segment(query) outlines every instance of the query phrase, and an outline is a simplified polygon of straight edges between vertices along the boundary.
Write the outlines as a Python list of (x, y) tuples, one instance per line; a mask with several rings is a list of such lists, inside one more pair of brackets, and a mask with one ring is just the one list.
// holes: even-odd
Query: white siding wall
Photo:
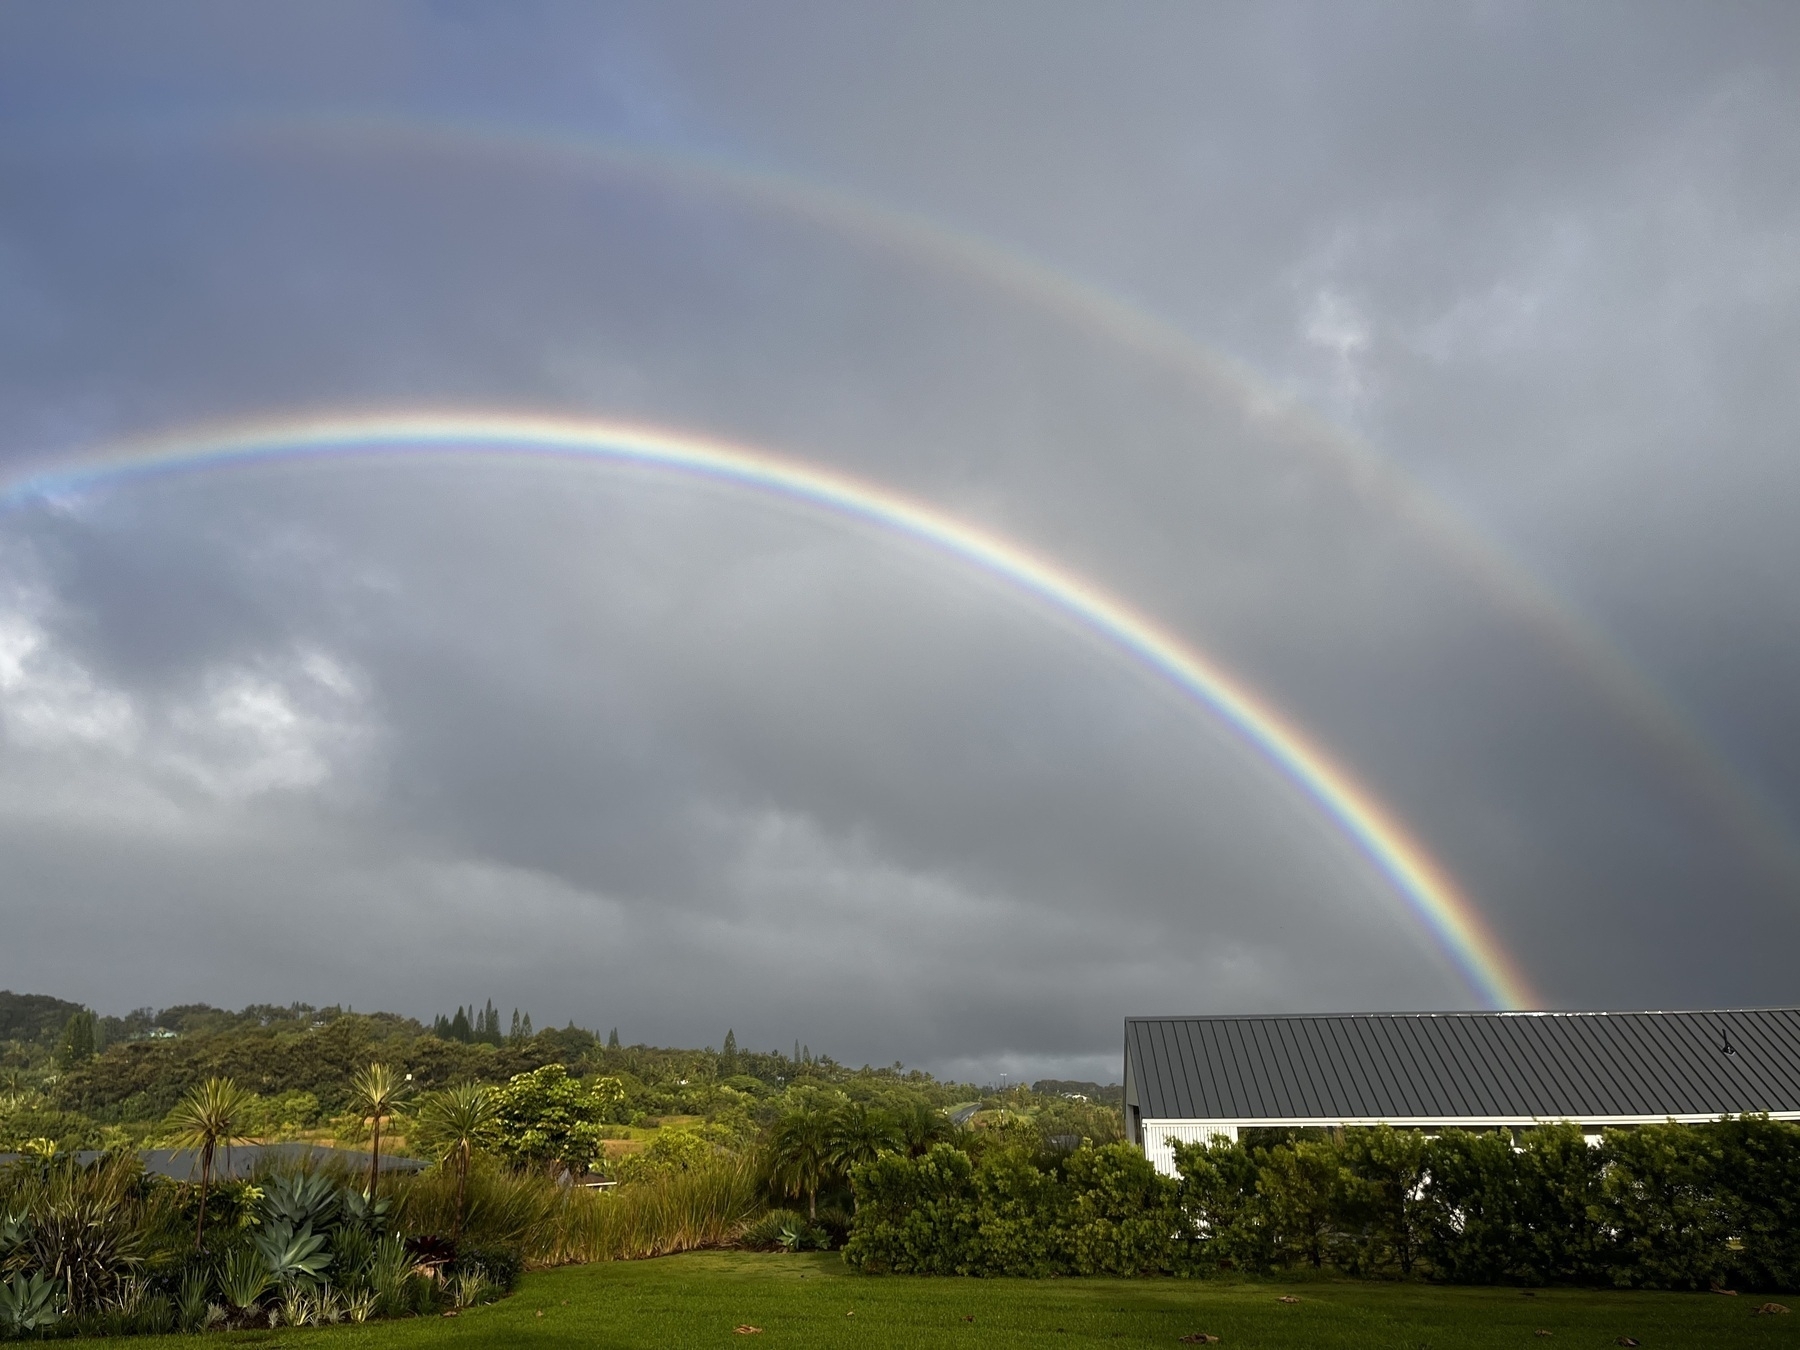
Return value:
[(1160, 1173), (1172, 1177), (1178, 1176), (1174, 1160), (1174, 1144), (1221, 1140), (1235, 1142), (1238, 1137), (1238, 1127), (1231, 1123), (1213, 1121), (1172, 1119), (1142, 1121), (1144, 1153)]

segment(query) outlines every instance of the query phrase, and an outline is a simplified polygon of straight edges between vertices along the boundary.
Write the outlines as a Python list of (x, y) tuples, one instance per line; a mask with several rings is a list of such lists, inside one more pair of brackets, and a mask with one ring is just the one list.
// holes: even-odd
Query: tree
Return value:
[(471, 1042), (473, 1035), (469, 1017), (463, 1006), (459, 1005), (456, 1012), (449, 1025), (449, 1034), (451, 1038), (466, 1044)]
[(383, 1121), (392, 1117), (405, 1098), (407, 1091), (405, 1081), (399, 1078), (384, 1063), (372, 1062), (367, 1069), (357, 1072), (352, 1079), (352, 1105), (372, 1127), (372, 1145), (369, 1196), (372, 1203), (377, 1193), (380, 1161), (381, 1128)]
[(767, 1149), (771, 1182), (783, 1195), (796, 1197), (804, 1193), (808, 1198), (810, 1218), (817, 1218), (817, 1190), (834, 1175), (833, 1152), (833, 1124), (831, 1115), (813, 1104), (807, 1104), (780, 1118), (771, 1130)]
[(176, 1146), (197, 1149), (200, 1155), (201, 1177), (199, 1204), (194, 1247), (199, 1250), (203, 1233), (208, 1192), (216, 1149), (247, 1140), (242, 1123), (250, 1102), (250, 1095), (239, 1088), (230, 1078), (214, 1077), (189, 1091), (171, 1114), (170, 1123), (175, 1129)]
[(427, 1096), (422, 1102), (418, 1115), (420, 1141), (435, 1153), (439, 1163), (451, 1165), (456, 1177), (455, 1220), (452, 1237), (460, 1236), (465, 1217), (464, 1206), (468, 1173), (474, 1151), (492, 1143), (498, 1114), (494, 1091), (485, 1085), (465, 1082)]
[[(885, 1153), (901, 1151), (904, 1141), (897, 1121), (886, 1112), (855, 1102), (846, 1102), (831, 1114), (829, 1125), (829, 1164), (838, 1175), (848, 1176), (856, 1165), (874, 1161)], [(861, 1203), (853, 1192), (853, 1210)]]
[(96, 1022), (94, 1014), (90, 1010), (83, 1009), (71, 1015), (65, 1025), (56, 1054), (57, 1063), (64, 1068), (70, 1068), (94, 1057), (96, 1050)]
[(1336, 1148), (1329, 1142), (1301, 1139), (1271, 1149), (1262, 1163), (1257, 1185), (1265, 1201), (1275, 1238), (1290, 1260), (1297, 1255), (1315, 1268), (1323, 1267), (1333, 1236), (1333, 1222), (1340, 1203), (1344, 1175)]
[(738, 1047), (733, 1029), (728, 1029), (719, 1058), (719, 1074), (723, 1077), (731, 1077), (738, 1072)]
[(603, 1146), (605, 1117), (624, 1097), (624, 1089), (616, 1078), (600, 1077), (585, 1085), (569, 1075), (564, 1064), (550, 1064), (530, 1072), (516, 1075), (495, 1091), (496, 1147), (518, 1166), (568, 1170), (573, 1176), (587, 1172)]
[(1397, 1265), (1402, 1276), (1410, 1276), (1428, 1230), (1423, 1189), (1427, 1176), (1427, 1139), (1418, 1131), (1401, 1131), (1384, 1124), (1371, 1129), (1348, 1130), (1342, 1151), (1349, 1180), (1346, 1185), (1347, 1210), (1361, 1222), (1361, 1256), (1365, 1267), (1377, 1268), (1390, 1263)]
[(619, 1032), (615, 1026), (610, 1032), (606, 1044), (606, 1048), (611, 1051), (618, 1051), (621, 1047)]
[(959, 1129), (943, 1111), (922, 1100), (911, 1101), (898, 1115), (896, 1121), (901, 1142), (908, 1154), (915, 1158), (924, 1156), (935, 1144), (951, 1140)]

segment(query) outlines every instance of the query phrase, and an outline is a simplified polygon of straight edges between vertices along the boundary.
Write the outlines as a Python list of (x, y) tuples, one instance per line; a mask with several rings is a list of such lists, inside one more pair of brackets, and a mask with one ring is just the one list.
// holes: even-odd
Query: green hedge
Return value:
[(918, 1158), (890, 1155), (854, 1169), (858, 1209), (844, 1255), (851, 1265), (872, 1272), (1037, 1276), (1330, 1268), (1367, 1277), (1424, 1277), (1459, 1283), (1573, 1283), (1655, 1288), (1800, 1289), (1800, 1126), (1745, 1116), (1698, 1126), (1669, 1124), (1610, 1131), (1595, 1148), (1573, 1124), (1485, 1133), (1451, 1130), (1433, 1138), (1385, 1127), (1304, 1134), (1271, 1142), (1178, 1146), (1179, 1181), (1159, 1176), (1137, 1150), (1121, 1143), (1050, 1158), (996, 1149), (976, 1160), (946, 1144)]

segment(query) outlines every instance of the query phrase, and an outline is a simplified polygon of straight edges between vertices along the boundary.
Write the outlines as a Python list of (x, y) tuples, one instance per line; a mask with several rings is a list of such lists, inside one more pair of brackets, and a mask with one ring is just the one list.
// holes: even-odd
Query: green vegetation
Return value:
[[(1006, 1346), (1178, 1347), (1185, 1337), (1218, 1336), (1223, 1350), (1388, 1350), (1426, 1346), (1447, 1350), (1514, 1350), (1541, 1345), (1610, 1350), (1625, 1336), (1647, 1347), (1771, 1347), (1792, 1345), (1797, 1317), (1754, 1315), (1762, 1301), (1706, 1295), (1550, 1290), (1528, 1297), (1518, 1291), (1340, 1281), (1281, 1282), (1074, 1279), (1045, 1282), (935, 1278), (879, 1279), (850, 1275), (835, 1256), (701, 1253), (662, 1260), (565, 1268), (527, 1276), (513, 1298), (448, 1319), (437, 1318), (322, 1330), (280, 1342), (350, 1350), (410, 1350), (414, 1347), (607, 1347), (611, 1350), (659, 1350), (672, 1346), (771, 1346), (881, 1350)], [(761, 1328), (760, 1335), (738, 1334), (738, 1326)]]
[(853, 1171), (860, 1209), (845, 1252), (851, 1264), (875, 1272), (1028, 1276), (1338, 1269), (1352, 1275), (1404, 1278), (1416, 1274), (1463, 1284), (1581, 1284), (1670, 1289), (1800, 1288), (1800, 1125), (1747, 1117), (1692, 1126), (1668, 1124), (1609, 1131), (1596, 1148), (1571, 1124), (1484, 1133), (1450, 1130), (1433, 1138), (1385, 1127), (1176, 1148), (1180, 1182), (1158, 1176), (1138, 1151), (1124, 1144), (1036, 1154), (995, 1134), (959, 1147), (937, 1145), (921, 1157), (889, 1152)]
[[(1610, 1132), (1596, 1149), (1572, 1126), (1428, 1137), (1395, 1130), (1261, 1132), (1237, 1144), (1178, 1148), (1179, 1180), (1159, 1176), (1136, 1148), (1120, 1142), (1114, 1094), (1085, 1082), (985, 1093), (896, 1067), (851, 1070), (798, 1045), (793, 1056), (745, 1050), (729, 1031), (716, 1051), (627, 1046), (572, 1027), (534, 1032), (522, 1013), (504, 1035), (492, 1004), (424, 1025), (389, 1015), (296, 1007), (227, 1013), (198, 1006), (109, 1020), (55, 1001), (2, 997), (0, 1019), (31, 1035), (5, 1043), (0, 1135), (24, 1155), (0, 1169), (0, 1336), (322, 1326), (433, 1314), (434, 1335), (512, 1326), (520, 1310), (481, 1311), (521, 1274), (737, 1246), (744, 1255), (661, 1266), (696, 1308), (746, 1301), (799, 1331), (824, 1279), (887, 1320), (891, 1343), (929, 1343), (952, 1302), (1012, 1335), (1155, 1335), (1196, 1310), (1239, 1308), (1243, 1343), (1304, 1327), (1315, 1344), (1375, 1344), (1396, 1333), (1474, 1345), (1457, 1317), (1485, 1317), (1526, 1295), (1425, 1294), (1424, 1283), (1767, 1290), (1800, 1288), (1800, 1127), (1756, 1118)], [(637, 1291), (571, 1320), (620, 1344), (688, 1339), (663, 1275), (590, 1269), (570, 1289)], [(368, 1145), (357, 1164), (267, 1165), (248, 1183), (216, 1164), (222, 1149), (271, 1137)], [(1250, 1279), (1313, 1279), (1305, 1298), (1339, 1310), (1323, 1333)], [(195, 1150), (191, 1181), (145, 1176), (135, 1149), (152, 1142)], [(1029, 1298), (996, 1279), (1066, 1277)], [(394, 1325), (345, 1335), (398, 1342), (424, 1331)], [(1650, 1306), (1545, 1294), (1574, 1310)], [(380, 1171), (383, 1153), (423, 1159), (419, 1173)], [(1669, 1303), (1692, 1334), (1704, 1300)], [(1200, 1278), (1069, 1284), (1073, 1280), (1169, 1275)], [(86, 1164), (71, 1153), (99, 1142), (109, 1150)], [(983, 1276), (979, 1291), (935, 1277)], [(532, 1288), (577, 1278), (546, 1272)], [(834, 1344), (822, 1324), (801, 1336)]]

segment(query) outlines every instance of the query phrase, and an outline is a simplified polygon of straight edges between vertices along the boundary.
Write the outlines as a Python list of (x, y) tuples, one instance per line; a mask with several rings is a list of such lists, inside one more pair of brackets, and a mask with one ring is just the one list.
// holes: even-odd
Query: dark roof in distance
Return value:
[(1142, 1118), (1391, 1120), (1580, 1119), (1800, 1112), (1800, 1008), (1743, 1011), (1550, 1013), (1447, 1013), (1128, 1019), (1126, 1026), (1126, 1075)]

